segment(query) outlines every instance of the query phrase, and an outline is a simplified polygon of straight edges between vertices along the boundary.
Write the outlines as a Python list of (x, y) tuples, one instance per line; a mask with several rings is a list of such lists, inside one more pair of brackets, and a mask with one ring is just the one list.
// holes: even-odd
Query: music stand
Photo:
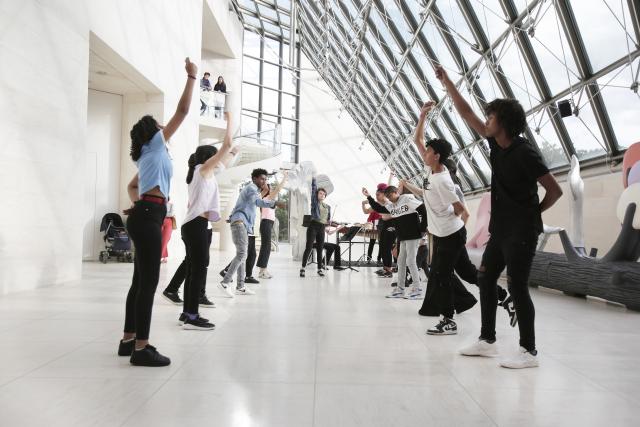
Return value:
[(348, 269), (358, 272), (358, 270), (352, 267), (352, 252), (353, 238), (362, 230), (363, 226), (351, 226), (348, 230), (343, 236), (338, 239), (338, 245), (342, 242), (348, 242), (349, 246), (348, 247)]

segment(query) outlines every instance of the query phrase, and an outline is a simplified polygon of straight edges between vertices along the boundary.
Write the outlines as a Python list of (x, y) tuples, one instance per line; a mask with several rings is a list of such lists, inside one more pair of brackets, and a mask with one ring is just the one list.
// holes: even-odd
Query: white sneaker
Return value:
[(494, 357), (498, 355), (497, 346), (495, 343), (490, 343), (484, 340), (478, 340), (472, 344), (462, 348), (459, 350), (459, 354), (466, 356)]
[(392, 292), (385, 297), (387, 298), (404, 298), (405, 296), (404, 288), (398, 286), (394, 288), (393, 288)]
[(229, 283), (220, 282), (218, 286), (223, 292), (227, 298), (234, 298), (235, 296), (234, 289), (233, 291), (233, 286)]
[(255, 295), (255, 292), (247, 288), (246, 287), (246, 286), (241, 287), (243, 288), (239, 288), (235, 290), (236, 295)]
[(537, 351), (536, 355), (532, 354), (524, 348), (520, 347), (518, 354), (512, 357), (500, 361), (500, 366), (505, 368), (516, 369), (531, 368), (539, 366), (539, 361), (537, 357)]
[(266, 270), (264, 270), (259, 272), (259, 278), (262, 279), (271, 279), (273, 276)]
[(408, 291), (404, 296), (405, 299), (413, 300), (417, 300), (422, 298), (421, 291), (422, 291), (420, 288), (416, 287), (410, 287)]

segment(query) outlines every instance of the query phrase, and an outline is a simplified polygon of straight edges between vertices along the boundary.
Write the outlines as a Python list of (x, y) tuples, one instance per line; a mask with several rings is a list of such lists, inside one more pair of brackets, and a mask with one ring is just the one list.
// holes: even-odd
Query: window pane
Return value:
[(268, 37), (264, 37), (264, 59), (271, 62), (278, 64), (280, 63), (280, 43), (277, 41)]
[(462, 53), (468, 65), (471, 66), (480, 59), (480, 55), (471, 45), (478, 45), (473, 34), (467, 24), (463, 14), (459, 7), (457, 2), (452, 1), (439, 6), (439, 10), (444, 20), (444, 22), (450, 29), (451, 34)]
[(248, 31), (244, 31), (244, 54), (252, 56), (259, 58), (260, 56), (260, 44), (261, 40), (260, 36), (256, 33)]
[(278, 92), (270, 89), (263, 88), (262, 91), (263, 98), (262, 101), (262, 111), (266, 113), (277, 115), (278, 113)]
[(242, 104), (243, 108), (254, 110), (259, 110), (259, 88), (260, 87), (248, 84), (243, 84), (242, 91)]
[(605, 153), (603, 141), (597, 123), (590, 105), (588, 103), (580, 107), (580, 111), (578, 117), (572, 115), (563, 119), (566, 127), (569, 133), (579, 159), (582, 160), (596, 157)]
[(507, 28), (506, 16), (504, 14), (500, 5), (500, 0), (472, 0), (471, 2), (483, 30), (491, 42), (495, 41)]
[(563, 148), (560, 142), (552, 123), (547, 108), (527, 117), (528, 125), (531, 130), (534, 134), (536, 139), (536, 143), (545, 161), (548, 168), (552, 169), (561, 166), (566, 165), (568, 161)]
[(243, 59), (243, 80), (249, 82), (255, 83), (259, 83), (260, 65), (260, 61), (255, 59), (250, 58), (245, 56)]
[(286, 144), (282, 144), (281, 146), (282, 160), (284, 161), (291, 162), (295, 162), (295, 156), (296, 146)]
[(282, 94), (282, 116), (285, 117), (296, 118), (296, 97), (291, 95)]
[(255, 134), (258, 130), (258, 119), (255, 117), (246, 114), (242, 114), (242, 124), (241, 129), (242, 135)]
[(279, 68), (278, 66), (266, 63), (263, 63), (263, 85), (270, 87), (274, 89), (279, 89)]
[(626, 23), (627, 31), (633, 35), (633, 27), (629, 17), (629, 11), (626, 2), (606, 0), (606, 4), (603, 0), (582, 0), (578, 2), (572, 2), (573, 10), (586, 48), (594, 70), (598, 71), (607, 65), (628, 54), (627, 47), (629, 43), (630, 50), (634, 50), (635, 39), (625, 34), (624, 28), (618, 21)]
[(281, 143), (289, 143), (294, 144), (296, 143), (295, 132), (296, 127), (295, 126), (295, 121), (283, 119), (281, 126)]
[[(615, 70), (608, 75), (598, 80), (612, 126), (616, 134), (617, 141), (620, 148), (627, 148), (632, 144), (640, 140), (638, 129), (638, 119), (640, 116), (640, 97), (630, 89), (632, 82), (632, 77), (630, 68), (626, 66), (621, 69)], [(636, 70), (639, 63), (640, 62), (636, 61)]]

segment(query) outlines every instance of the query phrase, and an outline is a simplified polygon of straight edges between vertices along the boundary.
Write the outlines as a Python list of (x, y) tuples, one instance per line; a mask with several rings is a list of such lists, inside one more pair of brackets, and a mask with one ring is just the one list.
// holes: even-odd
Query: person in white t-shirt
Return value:
[(433, 236), (433, 251), (429, 281), (430, 285), (438, 284), (438, 305), (441, 319), (437, 325), (427, 330), (427, 334), (434, 335), (452, 335), (457, 333), (457, 326), (453, 319), (454, 311), (454, 294), (451, 281), (455, 266), (462, 253), (466, 251), (466, 230), (462, 215), (467, 216), (468, 212), (456, 193), (454, 183), (445, 164), (452, 152), (452, 147), (450, 143), (441, 139), (434, 139), (424, 142), (424, 131), (426, 116), (433, 107), (434, 103), (430, 102), (425, 104), (421, 110), (414, 138), (415, 144), (426, 166), (431, 170), (431, 174), (424, 181), (422, 188), (424, 201), (427, 213), (429, 233)]

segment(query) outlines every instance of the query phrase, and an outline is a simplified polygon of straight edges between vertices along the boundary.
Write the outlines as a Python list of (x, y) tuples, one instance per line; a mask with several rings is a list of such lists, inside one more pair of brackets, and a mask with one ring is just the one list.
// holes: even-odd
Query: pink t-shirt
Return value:
[(275, 209), (271, 208), (261, 208), (261, 219), (267, 219), (273, 221), (275, 221), (276, 216), (275, 215)]

